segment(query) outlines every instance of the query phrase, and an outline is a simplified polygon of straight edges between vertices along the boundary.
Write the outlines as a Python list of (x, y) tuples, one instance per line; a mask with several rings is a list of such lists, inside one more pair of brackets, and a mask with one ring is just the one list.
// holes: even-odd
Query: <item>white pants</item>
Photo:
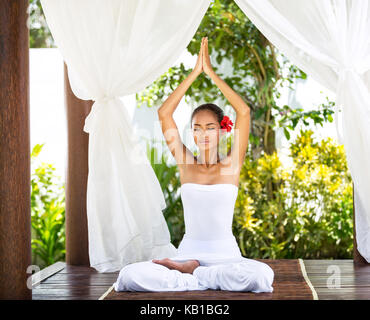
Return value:
[(255, 293), (264, 292), (273, 292), (272, 284), (274, 277), (274, 272), (270, 266), (265, 263), (256, 260), (244, 258), (239, 262), (228, 262), (209, 266), (199, 265), (193, 272), (193, 274), (181, 272), (153, 262), (151, 260), (129, 264), (122, 268), (120, 272), (117, 280), (114, 284), (115, 291), (179, 291), (216, 289), (232, 291), (250, 291)]

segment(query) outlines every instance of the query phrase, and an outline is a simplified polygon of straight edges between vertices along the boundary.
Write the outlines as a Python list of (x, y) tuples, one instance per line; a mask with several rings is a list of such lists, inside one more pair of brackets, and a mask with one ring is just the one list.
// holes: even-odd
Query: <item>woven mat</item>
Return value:
[(260, 293), (219, 290), (202, 290), (180, 291), (156, 292), (138, 292), (126, 291), (116, 292), (112, 285), (98, 300), (215, 300), (305, 300), (318, 300), (318, 296), (307, 275), (304, 264), (302, 259), (254, 259), (268, 264), (273, 269), (275, 273), (273, 285), (274, 291), (271, 293)]

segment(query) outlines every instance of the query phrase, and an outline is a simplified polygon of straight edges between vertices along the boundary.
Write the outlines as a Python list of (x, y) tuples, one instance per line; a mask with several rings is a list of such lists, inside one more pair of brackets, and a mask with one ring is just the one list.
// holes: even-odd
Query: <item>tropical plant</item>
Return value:
[(65, 261), (65, 200), (64, 183), (60, 182), (60, 177), (55, 175), (55, 167), (51, 164), (38, 161), (37, 158), (45, 144), (36, 144), (33, 149), (31, 155), (31, 161), (33, 169), (31, 176), (31, 220), (32, 236), (31, 243), (33, 264), (39, 265), (40, 269), (59, 261)]
[[(288, 258), (303, 258), (348, 259), (352, 257), (353, 243), (353, 217), (352, 180), (347, 166), (344, 147), (335, 143), (330, 137), (317, 142), (313, 139), (313, 131), (309, 130), (305, 131), (301, 130), (296, 140), (290, 147), (290, 156), (293, 161), (291, 168), (283, 166), (276, 152), (271, 155), (264, 154), (261, 158), (254, 160), (248, 155), (241, 171), (239, 195), (236, 203), (235, 216), (233, 230), (238, 239), (243, 255), (251, 258), (256, 257), (277, 259)], [(278, 188), (274, 191), (266, 181), (272, 181)]]

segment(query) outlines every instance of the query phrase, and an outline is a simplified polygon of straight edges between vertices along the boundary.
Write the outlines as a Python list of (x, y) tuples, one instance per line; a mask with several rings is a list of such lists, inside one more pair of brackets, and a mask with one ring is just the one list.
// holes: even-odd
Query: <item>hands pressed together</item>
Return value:
[(194, 72), (198, 75), (204, 72), (208, 75), (210, 76), (213, 71), (210, 59), (208, 52), (208, 37), (203, 37), (202, 40), (201, 46), (196, 64), (194, 68)]

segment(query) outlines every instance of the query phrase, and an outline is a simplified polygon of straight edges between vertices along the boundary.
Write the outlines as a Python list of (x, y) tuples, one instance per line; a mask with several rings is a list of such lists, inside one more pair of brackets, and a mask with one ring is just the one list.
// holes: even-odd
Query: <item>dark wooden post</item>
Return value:
[(70, 86), (67, 67), (64, 62), (64, 79), (65, 103), (67, 119), (68, 141), (68, 159), (66, 175), (66, 263), (73, 265), (89, 265), (88, 244), (88, 233), (87, 224), (86, 201), (87, 182), (88, 172), (88, 134), (83, 131), (85, 119), (90, 112), (93, 101), (89, 100), (82, 100), (76, 97), (72, 91)]
[(354, 182), (353, 185), (353, 249), (353, 259), (354, 263), (359, 264), (368, 264), (368, 263), (365, 258), (363, 258), (361, 254), (358, 252), (357, 247), (356, 235), (355, 220), (355, 208), (354, 189)]
[(31, 187), (30, 182), (30, 131), (29, 108), (29, 30), (27, 26), (27, 15), (28, 0), (20, 0), (14, 1), (0, 0), (0, 149), (0, 299), (32, 299), (32, 289), (27, 287), (27, 280), (31, 275), (27, 269), (31, 264), (31, 234), (30, 221), (31, 217), (30, 198)]

